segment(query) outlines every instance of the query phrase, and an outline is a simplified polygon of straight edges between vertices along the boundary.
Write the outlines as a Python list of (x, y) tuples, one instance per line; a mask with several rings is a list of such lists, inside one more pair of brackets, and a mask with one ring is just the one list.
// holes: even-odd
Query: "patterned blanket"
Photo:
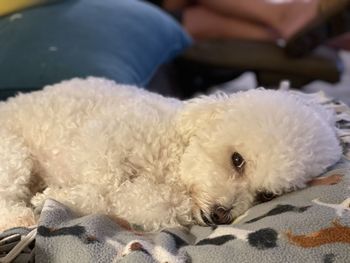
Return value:
[(322, 262), (326, 263), (337, 262), (350, 262), (350, 163), (347, 159), (350, 140), (350, 110), (346, 105), (331, 100), (318, 93), (317, 99), (337, 111), (339, 134), (344, 146), (344, 159), (325, 174), (310, 187), (284, 195), (265, 203), (260, 204), (252, 208), (232, 224), (227, 226), (207, 227), (194, 226), (189, 229), (177, 228), (163, 230), (157, 233), (140, 233), (125, 221), (116, 219), (113, 220), (103, 215), (91, 215), (79, 217), (63, 205), (53, 200), (47, 200), (43, 209), (38, 226), (31, 228), (17, 228), (8, 230), (0, 234), (0, 262), (139, 262), (159, 262), (163, 263), (202, 262), (214, 263), (237, 262)]

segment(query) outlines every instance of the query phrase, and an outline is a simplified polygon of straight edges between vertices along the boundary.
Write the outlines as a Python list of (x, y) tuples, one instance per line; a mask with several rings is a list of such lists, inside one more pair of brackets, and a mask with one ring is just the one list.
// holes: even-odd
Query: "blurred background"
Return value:
[(268, 88), (278, 88), (280, 81), (289, 80), (292, 88), (308, 92), (324, 91), (331, 96), (350, 104), (350, 15), (349, 0), (146, 0), (15, 0), (2, 0), (0, 6), (0, 98), (5, 99), (18, 93), (32, 91), (70, 78), (96, 76), (108, 78), (124, 84), (136, 85), (164, 95), (186, 99), (202, 93), (209, 93), (216, 89), (224, 89), (231, 92), (262, 86)]

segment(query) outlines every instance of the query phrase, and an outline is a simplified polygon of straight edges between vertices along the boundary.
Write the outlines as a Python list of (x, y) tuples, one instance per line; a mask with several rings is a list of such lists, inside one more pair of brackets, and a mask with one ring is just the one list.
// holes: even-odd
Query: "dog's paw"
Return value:
[(0, 215), (1, 213), (0, 222), (0, 232), (1, 232), (8, 229), (16, 227), (28, 227), (32, 226), (36, 224), (36, 220), (33, 212), (31, 208), (19, 206), (14, 206), (12, 207), (4, 207), (0, 208)]
[(5, 231), (5, 230), (17, 227), (30, 227), (34, 225), (35, 225), (36, 221), (34, 217), (35, 216), (23, 216), (25, 217), (21, 217), (17, 218), (14, 220), (9, 221), (2, 224), (0, 224), (0, 232)]

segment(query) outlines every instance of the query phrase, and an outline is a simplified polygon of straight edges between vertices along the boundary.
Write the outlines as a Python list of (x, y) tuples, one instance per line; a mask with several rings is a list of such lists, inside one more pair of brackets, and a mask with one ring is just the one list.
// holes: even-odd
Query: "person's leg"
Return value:
[(225, 16), (215, 12), (208, 8), (201, 6), (193, 6), (185, 9), (183, 13), (182, 23), (184, 27), (189, 33), (192, 36), (196, 39), (221, 38), (231, 38), (250, 39), (268, 41), (274, 41), (278, 35), (268, 27), (246, 20), (239, 19), (232, 16)]
[(287, 39), (295, 33), (302, 27), (308, 23), (317, 15), (319, 0), (310, 0), (278, 1), (256, 0), (198, 0), (198, 3), (212, 10), (227, 16), (238, 17), (264, 24), (273, 28), (278, 32), (282, 38)]

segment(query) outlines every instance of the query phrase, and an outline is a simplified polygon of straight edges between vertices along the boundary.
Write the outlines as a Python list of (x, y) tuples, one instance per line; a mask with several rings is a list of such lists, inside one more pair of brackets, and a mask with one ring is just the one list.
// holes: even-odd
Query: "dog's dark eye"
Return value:
[(277, 195), (271, 192), (258, 192), (255, 198), (255, 201), (259, 203), (267, 202), (275, 198), (276, 196), (277, 198)]
[(241, 172), (244, 167), (245, 163), (245, 161), (243, 157), (237, 152), (234, 152), (231, 157), (232, 164), (235, 169), (240, 172)]

